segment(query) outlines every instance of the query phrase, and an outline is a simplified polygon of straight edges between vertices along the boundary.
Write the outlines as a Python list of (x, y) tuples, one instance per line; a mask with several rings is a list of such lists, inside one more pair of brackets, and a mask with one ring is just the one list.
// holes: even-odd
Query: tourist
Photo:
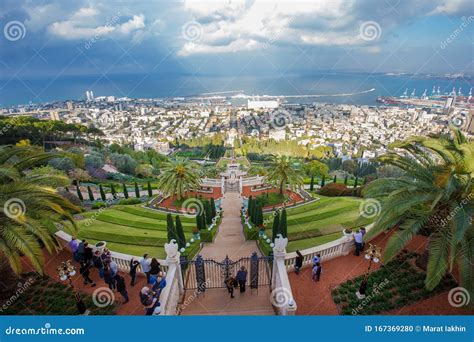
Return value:
[(147, 283), (150, 284), (150, 262), (148, 258), (148, 254), (145, 253), (140, 261), (141, 268), (143, 273), (145, 274), (147, 279)]
[(158, 299), (163, 289), (166, 285), (166, 276), (164, 272), (160, 272), (155, 281), (153, 285), (152, 290), (153, 291), (156, 293), (156, 296)]
[(299, 274), (301, 269), (303, 265), (303, 262), (304, 258), (300, 251), (298, 249), (296, 252), (297, 255), (295, 259), (295, 263), (294, 268), (295, 268), (295, 272), (297, 275)]
[(234, 298), (234, 288), (238, 286), (238, 283), (236, 279), (230, 276), (225, 279), (225, 284), (229, 294), (230, 294), (230, 298)]
[(80, 264), (80, 269), (79, 271), (84, 280), (84, 285), (91, 284), (92, 284), (91, 287), (95, 287), (96, 285), (96, 284), (90, 277), (90, 269), (91, 265), (86, 263), (87, 262), (83, 261)]
[(116, 283), (114, 278), (111, 273), (110, 269), (106, 266), (103, 271), (104, 279), (105, 283), (108, 285), (110, 290), (116, 290)]
[(125, 304), (129, 302), (129, 298), (128, 293), (127, 291), (124, 277), (118, 274), (116, 274), (114, 278), (116, 284), (116, 288), (118, 292), (122, 295), (125, 301), (122, 303)]
[(76, 252), (77, 252), (77, 257), (79, 262), (84, 261), (85, 257), (84, 259), (85, 248), (86, 240), (83, 239), (80, 243), (79, 242), (78, 248)]
[(322, 268), (319, 262), (318, 263), (317, 262), (313, 268), (312, 273), (312, 277), (313, 281), (318, 281), (320, 280), (320, 276), (322, 269)]
[(359, 256), (361, 251), (363, 250), (363, 235), (361, 231), (359, 230), (358, 229), (354, 235), (355, 248), (355, 252), (354, 255)]
[(131, 286), (135, 286), (136, 276), (137, 269), (140, 264), (138, 261), (133, 258), (130, 261), (130, 274), (129, 272), (131, 279)]
[(89, 264), (92, 264), (93, 255), (94, 255), (92, 247), (89, 246), (88, 242), (84, 242), (84, 261)]
[(246, 266), (242, 266), (238, 272), (237, 271), (236, 279), (238, 282), (240, 289), (240, 293), (241, 293), (245, 292), (245, 288), (247, 277), (247, 271), (245, 267)]
[(100, 278), (104, 278), (104, 264), (100, 255), (100, 251), (96, 251), (93, 257), (92, 262), (95, 268), (96, 267), (98, 269), (99, 275)]
[[(362, 234), (362, 239), (364, 239), (366, 233), (366, 229), (365, 227), (361, 227), (360, 230)], [(362, 250), (363, 250), (365, 243), (366, 242), (362, 241)]]
[(78, 254), (79, 242), (75, 236), (73, 236), (68, 244), (68, 245), (73, 255), (73, 259), (77, 262), (79, 262)]
[(104, 248), (101, 254), (101, 257), (104, 263), (105, 264), (109, 264), (112, 260), (110, 251), (106, 248)]
[(118, 266), (116, 262), (112, 260), (110, 260), (109, 264), (108, 262), (109, 268), (111, 272), (112, 277), (115, 277), (118, 273)]
[(317, 254), (313, 257), (313, 267), (318, 263), (322, 262), (321, 261), (321, 257), (319, 253)]
[(146, 316), (147, 315), (152, 315), (157, 305), (159, 305), (158, 299), (154, 296), (154, 292), (150, 290), (147, 286), (146, 286), (141, 289), (140, 294), (140, 301), (144, 307)]
[(156, 258), (152, 258), (150, 264), (150, 268), (149, 272), (150, 276), (150, 283), (151, 283), (155, 282), (158, 276), (161, 271), (161, 266), (157, 259)]

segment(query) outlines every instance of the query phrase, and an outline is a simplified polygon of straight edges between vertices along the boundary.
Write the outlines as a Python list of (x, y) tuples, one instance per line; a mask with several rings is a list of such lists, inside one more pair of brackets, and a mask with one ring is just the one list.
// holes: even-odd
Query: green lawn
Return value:
[(258, 196), (257, 197), (257, 201), (260, 201), (260, 203), (263, 203), (263, 206), (272, 206), (277, 205), (283, 203), (287, 200), (288, 196), (284, 194), (281, 194), (274, 192), (266, 194), (262, 194)]
[[(167, 214), (142, 207), (138, 206), (116, 206), (100, 211), (96, 210), (81, 214), (84, 218), (76, 222), (79, 229), (78, 237), (86, 239), (94, 243), (98, 241), (107, 241), (109, 249), (118, 252), (134, 255), (141, 255), (145, 253), (162, 258), (165, 254), (163, 247), (167, 241), (166, 218)], [(195, 225), (195, 219), (182, 216), (180, 216), (188, 242), (192, 236), (192, 230)], [(69, 226), (66, 230), (70, 230)], [(176, 215), (173, 215), (174, 220)]]
[[(359, 215), (359, 207), (362, 199), (351, 197), (326, 197), (318, 195), (320, 200), (291, 209), (287, 209), (288, 235), (289, 241), (288, 251), (293, 251), (312, 247), (335, 240), (342, 236), (342, 229), (349, 228), (359, 227), (371, 223), (371, 219), (361, 218)], [(267, 226), (266, 235), (271, 236), (272, 218)], [(265, 218), (271, 216), (271, 214), (266, 214)]]

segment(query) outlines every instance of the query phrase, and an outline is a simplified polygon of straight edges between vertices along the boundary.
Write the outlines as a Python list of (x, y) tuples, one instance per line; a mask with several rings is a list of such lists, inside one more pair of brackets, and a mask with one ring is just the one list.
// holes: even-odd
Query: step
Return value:
[(199, 315), (208, 316), (220, 316), (224, 315), (235, 316), (273, 316), (276, 314), (272, 308), (250, 309), (242, 309), (236, 308), (238, 309), (229, 310), (229, 307), (224, 310), (208, 310), (201, 312), (188, 312), (187, 313), (185, 309), (180, 315), (190, 315), (195, 316)]

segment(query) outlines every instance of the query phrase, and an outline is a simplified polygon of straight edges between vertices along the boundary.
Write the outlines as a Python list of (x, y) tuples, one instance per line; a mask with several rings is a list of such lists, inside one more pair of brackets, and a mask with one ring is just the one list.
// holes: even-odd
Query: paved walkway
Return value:
[[(182, 308), (182, 315), (275, 315), (270, 302), (270, 291), (268, 286), (263, 286), (256, 290), (251, 291), (249, 288), (245, 293), (239, 293), (238, 288), (235, 292), (235, 298), (231, 299), (225, 288), (219, 289), (209, 289), (205, 293), (197, 296), (195, 290), (187, 290)], [(219, 230), (214, 242), (205, 244), (200, 254), (206, 259), (213, 259), (216, 261), (224, 260), (227, 255), (231, 260), (236, 261), (243, 257), (249, 257), (254, 251), (261, 255), (255, 241), (246, 241), (243, 232), (240, 215), (240, 209), (242, 204), (242, 200), (238, 193), (225, 193), (222, 203), (224, 214)]]

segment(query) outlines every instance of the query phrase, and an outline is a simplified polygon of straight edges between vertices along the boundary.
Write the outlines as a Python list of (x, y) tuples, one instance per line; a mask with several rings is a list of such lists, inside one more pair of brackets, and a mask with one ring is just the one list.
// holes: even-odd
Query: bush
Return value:
[(319, 192), (321, 195), (326, 196), (332, 197), (343, 196), (352, 196), (352, 189), (346, 188), (348, 187), (343, 184), (333, 183), (329, 183), (321, 188)]
[(118, 204), (121, 205), (130, 205), (137, 204), (141, 203), (141, 200), (137, 198), (131, 198), (127, 199), (124, 199), (120, 200)]
[(97, 202), (92, 205), (92, 209), (98, 209), (103, 208), (107, 206), (106, 203), (102, 202)]

